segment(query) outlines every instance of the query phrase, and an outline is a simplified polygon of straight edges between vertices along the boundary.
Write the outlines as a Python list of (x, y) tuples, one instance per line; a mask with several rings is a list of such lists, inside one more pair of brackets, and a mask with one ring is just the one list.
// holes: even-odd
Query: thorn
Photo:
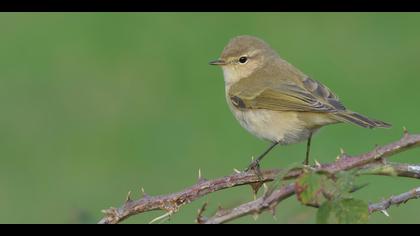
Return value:
[(235, 173), (240, 174), (242, 172), (235, 168), (233, 169)]
[(263, 184), (264, 190), (264, 195), (268, 192), (269, 188), (267, 184), (265, 183)]
[(340, 160), (341, 156), (339, 154), (336, 158), (336, 161)]
[(278, 221), (276, 214), (276, 206), (272, 206), (271, 208), (270, 206), (270, 212), (274, 220), (274, 221)]
[(276, 218), (276, 205), (274, 204), (270, 206), (269, 209), (270, 213), (272, 214), (273, 218)]
[(255, 156), (251, 156), (251, 158), (252, 162), (253, 162), (255, 158), (253, 157)]
[(315, 158), (314, 162), (315, 160), (315, 164), (318, 169), (319, 167), (320, 169), (321, 165)]
[(381, 210), (381, 211), (385, 216), (390, 217), (389, 213), (385, 210)]
[(257, 221), (259, 217), (259, 214), (258, 213), (254, 213), (253, 216), (254, 220)]
[(170, 217), (173, 213), (173, 211), (168, 211), (168, 212), (160, 216), (155, 218), (148, 223), (151, 224), (152, 224), (156, 222), (161, 220), (160, 224), (161, 223), (163, 223), (166, 219), (170, 218)]
[(132, 201), (131, 196), (132, 193), (131, 190), (130, 190), (127, 195), (125, 203), (127, 203), (131, 201)]
[(207, 181), (206, 179), (202, 177), (202, 172), (200, 168), (198, 170), (198, 183), (201, 183)]
[(262, 187), (263, 183), (261, 182), (257, 182), (255, 183), (251, 183), (250, 185), (252, 188), (254, 194), (254, 198), (255, 197), (261, 187)]
[(343, 148), (340, 148), (340, 151), (341, 155), (345, 155), (345, 152)]
[(145, 191), (143, 187), (141, 187), (141, 192), (143, 196), (143, 198), (148, 198), (149, 196)]
[(272, 216), (274, 220), (274, 221), (278, 221), (278, 219), (276, 215), (272, 215)]
[(410, 134), (409, 133), (406, 127), (404, 125), (403, 129), (403, 133), (405, 137), (406, 136)]

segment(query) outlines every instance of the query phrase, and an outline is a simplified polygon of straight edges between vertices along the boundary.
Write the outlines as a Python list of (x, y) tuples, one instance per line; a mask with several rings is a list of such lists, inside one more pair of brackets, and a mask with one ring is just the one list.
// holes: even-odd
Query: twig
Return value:
[(286, 186), (276, 190), (268, 196), (261, 197), (255, 200), (241, 205), (231, 210), (224, 210), (215, 214), (216, 215), (200, 223), (209, 224), (218, 224), (225, 223), (243, 216), (256, 213), (259, 214), (263, 211), (268, 210), (274, 211), (277, 204), (283, 200), (294, 195), (295, 191), (294, 184), (290, 184)]
[[(256, 174), (251, 172), (242, 172), (225, 177), (213, 180), (201, 181), (197, 184), (190, 187), (180, 192), (167, 195), (155, 196), (154, 197), (148, 196), (138, 200), (133, 200), (127, 201), (121, 208), (112, 208), (102, 211), (105, 213), (105, 217), (98, 223), (102, 224), (108, 224), (117, 223), (132, 215), (138, 214), (144, 212), (156, 210), (164, 210), (170, 212), (175, 212), (183, 205), (191, 202), (207, 194), (227, 188), (259, 182), (260, 180)], [(262, 181), (271, 181), (276, 177), (280, 170), (268, 170), (266, 171), (262, 171)]]
[(358, 170), (357, 174), (360, 175), (376, 175), (391, 176), (406, 177), (411, 178), (420, 179), (420, 164), (393, 163), (385, 163), (381, 161), (373, 163), (372, 163), (365, 166), (359, 170)]
[(385, 213), (387, 216), (386, 210), (393, 205), (397, 205), (397, 206), (410, 200), (420, 198), (420, 187), (418, 187), (408, 192), (400, 194), (401, 195), (393, 196), (391, 197), (378, 203), (372, 204), (369, 205), (369, 213), (372, 213), (377, 211), (381, 211)]
[[(228, 188), (260, 182), (266, 182), (274, 180), (279, 174), (281, 170), (267, 170), (261, 172), (260, 178), (251, 172), (243, 173), (245, 172), (238, 173), (222, 178), (211, 180), (204, 180), (200, 178), (199, 183), (188, 188), (180, 192), (167, 195), (155, 196), (154, 197), (148, 196), (138, 200), (128, 200), (121, 208), (111, 208), (103, 211), (106, 216), (98, 223), (105, 224), (113, 224), (118, 223), (130, 216), (148, 211), (159, 210), (164, 210), (172, 213), (177, 212), (180, 207), (211, 193)], [(342, 171), (356, 168), (361, 169), (367, 166), (379, 165), (384, 158), (420, 145), (420, 135), (412, 135), (405, 133), (402, 139), (384, 146), (375, 148), (373, 151), (357, 156), (349, 156), (343, 152), (336, 161), (330, 164), (316, 165), (315, 170), (332, 174)], [(235, 218), (244, 215), (267, 210), (266, 200), (273, 198), (271, 203), (285, 199), (281, 196), (288, 196), (292, 193), (290, 187), (285, 189), (283, 187), (271, 193), (279, 195), (269, 195), (264, 201), (259, 203), (254, 201), (249, 203), (248, 207), (243, 207), (235, 211), (236, 208), (232, 210), (231, 216)], [(397, 175), (418, 178), (419, 170), (415, 168), (411, 169), (407, 168), (403, 171), (396, 171)], [(284, 176), (285, 180), (295, 178), (302, 174), (302, 170), (299, 169), (291, 171)], [(370, 174), (384, 175), (388, 172), (376, 170), (376, 173), (371, 172)], [(225, 217), (223, 222), (230, 220)]]
[(368, 164), (396, 154), (402, 152), (420, 145), (420, 135), (411, 135), (406, 132), (401, 140), (397, 141), (381, 147), (376, 147), (374, 150), (358, 156), (349, 156), (344, 153), (340, 155), (337, 161), (331, 164), (322, 165), (319, 169), (324, 170), (335, 173), (335, 172), (347, 170), (363, 166)]

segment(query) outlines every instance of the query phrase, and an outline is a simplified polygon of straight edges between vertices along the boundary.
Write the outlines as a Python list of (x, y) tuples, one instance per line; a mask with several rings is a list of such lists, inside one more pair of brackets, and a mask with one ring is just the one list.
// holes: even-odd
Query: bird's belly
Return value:
[(281, 144), (290, 144), (299, 142), (308, 139), (311, 132), (311, 130), (305, 127), (305, 123), (300, 120), (297, 112), (286, 112), (272, 111), (263, 109), (253, 110), (246, 110), (244, 111), (235, 109), (231, 109), (234, 115), (241, 125), (243, 127), (251, 133), (260, 138), (266, 140), (273, 142), (278, 142)]

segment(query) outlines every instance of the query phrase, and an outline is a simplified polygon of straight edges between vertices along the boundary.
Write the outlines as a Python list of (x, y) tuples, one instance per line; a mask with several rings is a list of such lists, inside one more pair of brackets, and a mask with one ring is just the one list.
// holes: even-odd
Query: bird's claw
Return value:
[(260, 164), (259, 160), (256, 160), (252, 161), (250, 165), (249, 165), (245, 171), (246, 172), (248, 172), (252, 170), (258, 172), (260, 172)]
[[(249, 172), (250, 171), (254, 172), (258, 178), (259, 182), (258, 183), (262, 184), (264, 182), (263, 179), (263, 175), (260, 168), (260, 162), (258, 159), (253, 161), (252, 162), (245, 171), (245, 172)], [(259, 185), (258, 189), (260, 187)]]

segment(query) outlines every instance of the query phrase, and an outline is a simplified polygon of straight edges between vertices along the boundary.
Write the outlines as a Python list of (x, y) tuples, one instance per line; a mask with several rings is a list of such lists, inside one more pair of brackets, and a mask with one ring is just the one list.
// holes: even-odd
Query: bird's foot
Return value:
[(260, 167), (260, 162), (257, 158), (257, 160), (252, 161), (250, 165), (249, 165), (245, 171), (246, 172), (253, 171), (257, 176), (260, 182), (263, 182), (263, 177)]
[(250, 165), (246, 168), (245, 172), (248, 172), (252, 170), (255, 171), (260, 170), (260, 164), (259, 160), (253, 160)]

